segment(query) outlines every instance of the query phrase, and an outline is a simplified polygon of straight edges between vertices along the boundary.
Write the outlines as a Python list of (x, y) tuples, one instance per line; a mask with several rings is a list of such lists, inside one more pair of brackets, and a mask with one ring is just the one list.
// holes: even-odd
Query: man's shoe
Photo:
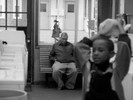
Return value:
[(67, 90), (74, 90), (74, 87), (66, 87)]
[(64, 85), (64, 87), (62, 87), (62, 90), (66, 90), (67, 89)]
[(57, 90), (62, 90), (63, 87), (57, 87)]
[(64, 90), (68, 89), (64, 86), (62, 87), (57, 87), (57, 90)]
[(74, 90), (74, 88), (66, 88), (69, 90)]

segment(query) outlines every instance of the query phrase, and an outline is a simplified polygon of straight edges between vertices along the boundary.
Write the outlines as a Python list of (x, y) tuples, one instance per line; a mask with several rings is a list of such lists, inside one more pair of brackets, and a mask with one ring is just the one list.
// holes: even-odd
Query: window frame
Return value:
[[(0, 11), (0, 13), (4, 14), (3, 15), (1, 19), (0, 17), (0, 19), (4, 20), (4, 24), (1, 24), (0, 26), (0, 30), (8, 30), (12, 29), (17, 30), (17, 27), (27, 27), (28, 21), (25, 22), (27, 23), (23, 25), (23, 22), (21, 26), (21, 24), (19, 24), (19, 20), (23, 19), (23, 15), (29, 16), (28, 15), (28, 8), (26, 11), (22, 11), (23, 0), (22, 2), (22, 0), (12, 0), (17, 3), (15, 4), (13, 4), (10, 6), (17, 5), (19, 4), (21, 8), (20, 9), (18, 13), (18, 11), (14, 9), (14, 11), (8, 11), (7, 7), (8, 9), (8, 0), (3, 0), (3, 2), (0, 2), (1, 5), (2, 3), (2, 11)], [(8, 14), (13, 14), (12, 17), (13, 20), (15, 20), (15, 23), (17, 24), (13, 25), (8, 24)], [(17, 14), (21, 15), (18, 17), (16, 17)], [(24, 1), (26, 3), (29, 1), (27, 0), (28, 1)], [(27, 16), (26, 19), (27, 21)], [(14, 15), (14, 18), (13, 17)]]

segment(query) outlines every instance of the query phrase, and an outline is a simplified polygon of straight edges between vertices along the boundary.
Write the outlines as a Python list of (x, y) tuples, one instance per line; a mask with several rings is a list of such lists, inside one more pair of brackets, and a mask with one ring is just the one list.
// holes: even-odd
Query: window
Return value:
[[(0, 11), (2, 12), (2, 5), (0, 5)], [(2, 17), (2, 13), (1, 12), (0, 15), (0, 19)]]
[[(14, 11), (18, 12), (22, 12), (22, 0), (18, 0), (18, 2), (15, 1), (17, 0), (13, 0), (13, 12), (16, 12)], [(13, 14), (13, 19), (19, 18), (17, 19), (22, 19), (22, 14), (16, 13), (18, 14)]]
[(5, 5), (5, 0), (2, 0), (0, 3), (0, 19), (1, 19), (5, 18), (4, 13), (1, 13), (5, 11), (5, 7), (4, 3)]
[(47, 10), (46, 11), (47, 6), (46, 8), (47, 5), (45, 3), (41, 3), (40, 6), (40, 12), (46, 12)]
[(18, 26), (19, 27), (27, 27), (27, 0), (0, 0), (0, 30), (16, 30)]
[(74, 11), (74, 5), (73, 4), (69, 4), (68, 7), (68, 11), (69, 13), (73, 13)]

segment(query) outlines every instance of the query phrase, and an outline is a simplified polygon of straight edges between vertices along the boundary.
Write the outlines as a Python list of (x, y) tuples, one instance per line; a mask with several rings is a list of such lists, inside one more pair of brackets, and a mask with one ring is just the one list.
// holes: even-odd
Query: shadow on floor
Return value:
[[(32, 87), (35, 86), (41, 86), (43, 88), (56, 89), (57, 88), (57, 84), (56, 83), (53, 79), (51, 74), (49, 74), (49, 77), (47, 81), (36, 82), (32, 84), (27, 84), (25, 88), (25, 91), (30, 92), (32, 92)], [(77, 77), (75, 85), (75, 89), (73, 90), (81, 90), (82, 88), (82, 74), (79, 73)], [(65, 83), (66, 78), (65, 74), (63, 77)]]
[[(49, 77), (47, 82), (40, 82), (39, 84), (45, 87), (46, 88), (56, 88), (57, 86), (57, 85), (53, 79), (51, 74), (49, 74)], [(75, 85), (75, 89), (82, 89), (82, 74), (80, 72), (77, 77)], [(63, 81), (65, 82), (67, 79), (65, 75), (63, 75)]]
[(32, 85), (32, 91), (26, 93), (28, 93), (28, 100), (82, 100), (82, 90), (76, 90), (78, 89), (72, 90), (58, 90), (55, 88), (47, 88), (41, 85)]

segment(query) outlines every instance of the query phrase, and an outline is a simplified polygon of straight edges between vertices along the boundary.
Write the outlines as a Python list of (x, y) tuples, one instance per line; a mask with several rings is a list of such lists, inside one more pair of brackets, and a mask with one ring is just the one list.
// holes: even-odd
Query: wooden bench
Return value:
[[(46, 45), (42, 47), (40, 47), (40, 58), (39, 56), (40, 60), (40, 73), (45, 73), (45, 79), (47, 83), (49, 80), (49, 75), (47, 74), (52, 74), (52, 70), (51, 65), (49, 59), (49, 55), (52, 48), (52, 45)], [(78, 73), (81, 73), (81, 70), (78, 68), (77, 67)]]

